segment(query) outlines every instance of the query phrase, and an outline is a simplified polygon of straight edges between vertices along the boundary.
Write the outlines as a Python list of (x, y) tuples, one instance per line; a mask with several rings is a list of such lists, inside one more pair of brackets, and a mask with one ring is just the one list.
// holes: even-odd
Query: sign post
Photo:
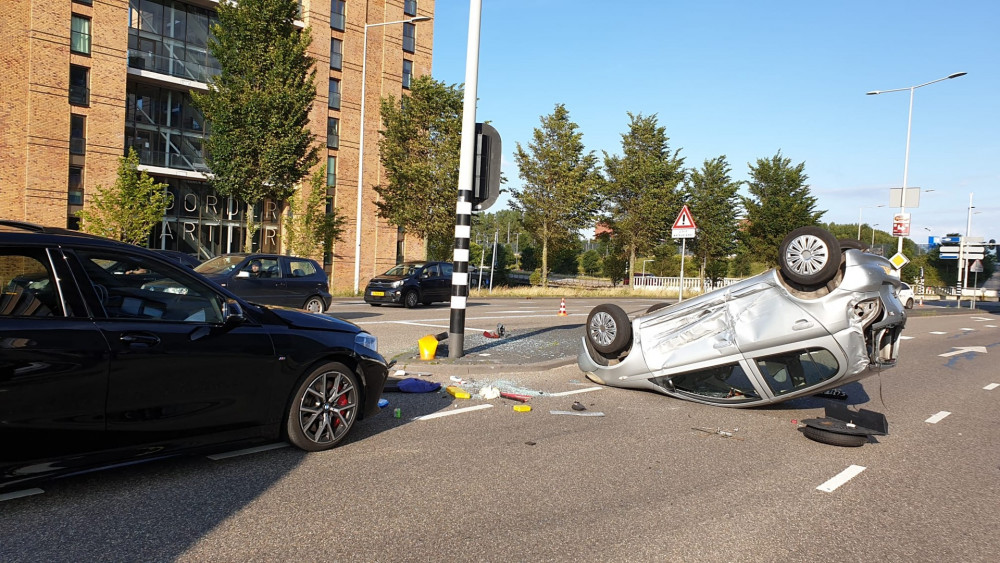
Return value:
[(676, 239), (680, 238), (682, 241), (680, 275), (679, 302), (683, 302), (684, 278), (684, 265), (686, 250), (686, 239), (695, 237), (697, 228), (687, 205), (684, 205), (681, 211), (674, 222), (672, 229), (672, 238)]

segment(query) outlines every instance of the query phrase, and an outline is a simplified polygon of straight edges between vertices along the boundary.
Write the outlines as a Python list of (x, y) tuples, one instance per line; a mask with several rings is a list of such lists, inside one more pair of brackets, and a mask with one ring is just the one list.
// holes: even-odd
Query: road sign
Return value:
[(902, 237), (909, 236), (910, 232), (910, 213), (897, 213), (893, 215), (892, 236), (895, 237)]
[(672, 231), (672, 238), (694, 238), (696, 234), (696, 225), (688, 207), (685, 204), (673, 224)]
[(890, 261), (894, 267), (898, 270), (905, 266), (910, 261), (906, 256), (901, 253), (896, 253), (890, 260)]
[(947, 237), (940, 237), (938, 241), (940, 243), (959, 243), (961, 239), (961, 237), (955, 236), (951, 236)]
[(941, 246), (940, 251), (941, 254), (956, 254), (961, 251), (959, 246)]
[(975, 260), (970, 268), (970, 272), (976, 273), (980, 273), (983, 272), (983, 267), (982, 263), (980, 259), (976, 259), (978, 260)]

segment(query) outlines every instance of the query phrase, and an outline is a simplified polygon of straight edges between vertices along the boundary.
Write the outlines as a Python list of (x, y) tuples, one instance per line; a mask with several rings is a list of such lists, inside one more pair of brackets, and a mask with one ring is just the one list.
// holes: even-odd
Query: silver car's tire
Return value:
[(856, 447), (864, 445), (868, 441), (868, 437), (863, 435), (845, 434), (833, 432), (808, 426), (801, 429), (804, 435), (812, 440), (830, 445), (845, 447)]
[(294, 446), (307, 451), (320, 451), (332, 448), (346, 436), (352, 427), (358, 415), (360, 393), (355, 374), (342, 363), (332, 362), (323, 365), (309, 372), (301, 381), (290, 401), (287, 414), (286, 430), (287, 438)]
[(664, 303), (666, 302), (662, 303), (657, 303), (651, 306), (646, 310), (646, 314), (648, 314), (658, 310), (666, 307), (670, 305), (670, 303)]
[(586, 334), (588, 341), (596, 351), (602, 354), (616, 355), (626, 350), (632, 338), (632, 328), (627, 313), (617, 305), (609, 304), (603, 304), (594, 308), (588, 316), (586, 327)]
[(816, 227), (802, 227), (794, 230), (785, 237), (779, 248), (778, 261), (781, 273), (789, 280), (800, 285), (817, 287), (825, 284), (834, 278), (840, 266), (842, 253), (839, 242), (829, 231)]
[(307, 300), (303, 306), (304, 310), (315, 313), (323, 313), (326, 308), (324, 300), (318, 296), (312, 296)]

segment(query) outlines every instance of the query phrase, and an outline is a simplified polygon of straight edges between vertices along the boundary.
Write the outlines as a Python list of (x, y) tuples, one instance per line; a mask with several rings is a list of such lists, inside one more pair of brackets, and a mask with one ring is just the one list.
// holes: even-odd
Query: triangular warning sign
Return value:
[(695, 229), (696, 226), (692, 216), (687, 206), (685, 204), (677, 217), (673, 225), (673, 229)]

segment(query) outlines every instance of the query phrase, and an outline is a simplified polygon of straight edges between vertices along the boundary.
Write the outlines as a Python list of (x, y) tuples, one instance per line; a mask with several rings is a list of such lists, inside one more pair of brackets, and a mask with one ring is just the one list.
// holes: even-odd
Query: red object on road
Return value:
[(530, 395), (513, 393), (507, 392), (501, 392), (500, 395), (501, 397), (518, 401), (523, 402), (527, 402), (531, 397)]
[(559, 313), (558, 311), (558, 316), (567, 316), (568, 314), (566, 310), (566, 307), (565, 298), (562, 298)]

